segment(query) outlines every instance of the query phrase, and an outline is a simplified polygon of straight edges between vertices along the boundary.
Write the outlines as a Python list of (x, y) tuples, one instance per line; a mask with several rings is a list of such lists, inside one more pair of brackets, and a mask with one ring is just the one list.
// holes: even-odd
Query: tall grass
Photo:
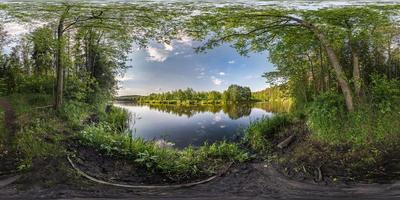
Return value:
[(373, 144), (384, 144), (389, 145), (398, 140), (400, 136), (400, 106), (400, 81), (396, 80), (388, 80), (387, 78), (379, 76), (372, 76), (372, 86), (367, 92), (367, 97), (366, 101), (357, 105), (357, 110), (352, 113), (348, 113), (344, 106), (344, 101), (342, 97), (334, 92), (328, 92), (318, 97), (312, 104), (309, 109), (308, 125), (312, 131), (312, 139), (324, 142), (334, 145), (339, 144), (350, 144), (356, 146), (367, 146)]
[(244, 141), (253, 149), (260, 152), (269, 152), (272, 148), (272, 140), (274, 135), (284, 126), (288, 124), (290, 120), (287, 114), (278, 114), (271, 117), (264, 117), (256, 121), (250, 123), (249, 127), (245, 131)]

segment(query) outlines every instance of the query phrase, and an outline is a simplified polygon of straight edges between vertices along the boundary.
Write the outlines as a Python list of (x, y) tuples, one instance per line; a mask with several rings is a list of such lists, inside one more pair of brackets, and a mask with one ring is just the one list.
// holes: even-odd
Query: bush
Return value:
[(52, 94), (53, 92), (55, 79), (53, 76), (49, 76), (43, 75), (45, 76), (23, 76), (20, 81), (21, 82), (17, 84), (18, 87), (17, 92), (22, 93), (26, 93), (47, 94)]
[(87, 118), (91, 110), (91, 106), (81, 102), (73, 101), (68, 101), (63, 104), (63, 105), (59, 113), (61, 117), (63, 117), (69, 124), (73, 126), (77, 126), (81, 125), (83, 121)]
[(382, 113), (391, 112), (389, 111), (395, 110), (399, 110), (400, 96), (400, 80), (392, 79), (387, 79), (387, 77), (383, 76), (376, 75), (372, 75), (371, 77), (372, 81), (372, 86), (370, 90), (371, 96), (372, 105), (378, 110)]
[(245, 142), (249, 144), (251, 148), (262, 153), (265, 153), (271, 150), (272, 146), (272, 141), (273, 137), (279, 130), (290, 122), (288, 115), (284, 114), (278, 114), (271, 117), (264, 117), (254, 122), (251, 122), (247, 129), (245, 131), (245, 136), (244, 138)]
[(56, 117), (49, 115), (45, 115), (43, 116), (37, 116), (32, 120), (25, 124), (21, 124), (21, 128), (17, 135), (16, 141), (16, 145), (18, 152), (22, 153), (23, 157), (22, 163), (20, 163), (20, 169), (30, 168), (34, 160), (43, 160), (49, 157), (57, 156), (62, 152), (62, 148), (60, 148), (59, 143), (61, 141), (61, 137), (56, 134), (61, 131), (60, 124)]
[[(397, 84), (384, 84), (380, 86), (372, 87), (371, 91), (372, 95), (371, 100), (373, 104), (367, 103), (359, 104), (356, 111), (352, 113), (348, 113), (344, 107), (343, 99), (339, 95), (332, 93), (327, 93), (322, 95), (310, 106), (309, 110), (308, 125), (312, 132), (312, 139), (333, 145), (342, 144), (346, 144), (355, 145), (355, 148), (385, 142), (391, 144), (391, 140), (400, 135), (398, 131), (400, 127), (400, 112), (398, 112), (399, 104), (397, 94)], [(389, 96), (385, 97), (386, 92)]]
[(312, 131), (314, 136), (321, 138), (325, 140), (335, 142), (339, 142), (341, 137), (344, 136), (342, 132), (345, 124), (343, 123), (347, 121), (349, 116), (346, 114), (346, 110), (343, 96), (331, 91), (323, 94), (317, 97), (314, 102), (312, 102), (308, 109), (308, 119), (307, 124)]
[(130, 115), (128, 111), (122, 108), (113, 106), (110, 106), (107, 113), (102, 113), (100, 121), (108, 123), (111, 128), (114, 132), (117, 132), (122, 133), (128, 129), (129, 129)]

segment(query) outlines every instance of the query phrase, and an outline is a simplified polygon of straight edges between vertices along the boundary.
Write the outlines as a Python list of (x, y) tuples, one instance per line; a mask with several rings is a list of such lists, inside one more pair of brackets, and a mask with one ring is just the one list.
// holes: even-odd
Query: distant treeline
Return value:
[(274, 102), (278, 102), (289, 101), (290, 99), (287, 88), (285, 88), (285, 85), (280, 85), (278, 86), (273, 86), (257, 92), (253, 92), (252, 94), (252, 98), (256, 100), (263, 101)]
[(131, 100), (137, 102), (143, 103), (162, 104), (221, 104), (229, 102), (230, 103), (248, 102), (253, 101), (250, 88), (237, 85), (230, 85), (226, 91), (222, 92), (214, 91), (204, 92), (200, 92), (194, 91), (191, 87), (184, 90), (178, 89), (180, 90), (171, 91), (157, 94), (153, 93), (147, 96), (138, 96), (136, 95), (119, 97), (117, 100)]
[(255, 92), (252, 93), (249, 87), (244, 87), (236, 85), (230, 85), (227, 90), (223, 92), (213, 91), (204, 92), (200, 92), (194, 91), (191, 87), (184, 90), (179, 89), (179, 90), (170, 91), (162, 93), (153, 93), (147, 96), (134, 95), (124, 96), (118, 97), (117, 100), (122, 101), (132, 101), (141, 103), (162, 104), (188, 104), (186, 105), (195, 104), (214, 104), (237, 103), (250, 102), (257, 101), (280, 102), (284, 102), (289, 100), (288, 95), (287, 95), (283, 86), (274, 86), (261, 91)]

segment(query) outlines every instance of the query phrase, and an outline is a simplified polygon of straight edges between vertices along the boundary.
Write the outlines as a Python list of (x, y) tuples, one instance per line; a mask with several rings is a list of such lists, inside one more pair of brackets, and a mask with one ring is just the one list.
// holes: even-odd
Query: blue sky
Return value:
[(175, 41), (170, 44), (164, 44), (152, 43), (145, 49), (136, 50), (130, 56), (129, 66), (133, 66), (128, 69), (123, 77), (119, 77), (120, 82), (118, 94), (122, 95), (137, 94), (144, 95), (155, 92), (163, 92), (178, 89), (192, 88), (197, 91), (205, 91), (214, 90), (223, 91), (231, 84), (237, 84), (250, 87), (252, 91), (256, 91), (264, 89), (267, 85), (261, 76), (264, 72), (273, 70), (273, 65), (267, 61), (267, 52), (249, 54), (247, 57), (241, 56), (232, 48), (227, 44), (203, 53), (195, 53), (193, 48), (201, 44), (186, 37), (179, 41)]

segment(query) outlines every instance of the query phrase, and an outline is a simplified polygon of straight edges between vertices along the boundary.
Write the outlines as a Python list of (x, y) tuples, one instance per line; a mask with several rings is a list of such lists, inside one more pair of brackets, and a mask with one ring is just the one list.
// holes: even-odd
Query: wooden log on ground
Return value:
[(277, 145), (277, 147), (281, 149), (285, 148), (292, 143), (295, 138), (295, 137), (296, 136), (292, 135), (290, 136), (286, 139)]

